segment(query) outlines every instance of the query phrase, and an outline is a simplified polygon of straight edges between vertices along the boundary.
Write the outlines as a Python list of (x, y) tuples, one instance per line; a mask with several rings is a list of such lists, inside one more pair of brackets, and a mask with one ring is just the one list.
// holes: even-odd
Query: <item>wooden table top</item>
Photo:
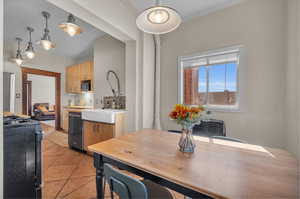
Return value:
[(190, 155), (179, 152), (177, 145), (180, 135), (156, 130), (145, 130), (130, 134), (93, 145), (89, 146), (89, 150), (117, 160), (139, 169), (150, 173), (194, 190), (219, 199), (252, 199), (277, 198), (294, 199), (298, 198), (299, 184), (299, 178), (298, 161), (287, 152), (283, 150), (226, 141), (202, 137), (197, 138), (196, 144), (197, 146), (194, 154)]

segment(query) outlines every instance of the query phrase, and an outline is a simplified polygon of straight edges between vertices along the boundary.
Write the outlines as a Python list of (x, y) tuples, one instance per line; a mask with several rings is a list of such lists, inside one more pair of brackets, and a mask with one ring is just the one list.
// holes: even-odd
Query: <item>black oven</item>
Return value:
[(3, 133), (4, 139), (3, 147), (4, 155), (4, 169), (3, 173), (4, 185), (4, 199), (41, 199), (42, 197), (41, 187), (42, 181), (42, 159), (41, 144), (43, 136), (42, 130), (39, 122), (34, 120), (21, 118), (16, 116), (12, 116), (3, 118), (4, 129)]

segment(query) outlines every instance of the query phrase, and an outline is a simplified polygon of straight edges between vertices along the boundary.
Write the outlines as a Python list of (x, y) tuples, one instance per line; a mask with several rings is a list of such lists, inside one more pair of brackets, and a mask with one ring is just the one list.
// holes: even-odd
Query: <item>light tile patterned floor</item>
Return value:
[[(54, 140), (48, 140), (47, 137), (43, 140), (42, 152), (43, 150), (43, 193), (43, 199), (92, 199), (96, 198), (95, 170), (93, 163), (93, 158), (90, 156), (70, 149), (57, 144), (52, 141)], [(106, 191), (105, 198), (110, 198), (110, 195), (108, 191), (108, 187), (106, 187)], [(178, 199), (183, 198), (181, 194), (173, 194)]]

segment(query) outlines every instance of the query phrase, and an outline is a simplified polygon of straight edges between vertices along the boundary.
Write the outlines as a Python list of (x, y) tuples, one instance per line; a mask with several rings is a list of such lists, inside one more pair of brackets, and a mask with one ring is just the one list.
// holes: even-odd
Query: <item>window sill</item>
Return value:
[(218, 112), (223, 112), (236, 113), (240, 113), (241, 111), (239, 107), (237, 106), (232, 107), (226, 106), (214, 106), (211, 105), (207, 106), (203, 106), (205, 107), (207, 111)]

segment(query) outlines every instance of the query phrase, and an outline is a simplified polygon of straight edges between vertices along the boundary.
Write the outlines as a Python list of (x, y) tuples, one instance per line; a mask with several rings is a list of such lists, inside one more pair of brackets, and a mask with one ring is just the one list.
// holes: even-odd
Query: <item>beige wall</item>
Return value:
[[(3, 0), (0, 0), (0, 81), (3, 82), (3, 41)], [(3, 89), (1, 85), (0, 89), (0, 145), (3, 146), (3, 119), (2, 115), (3, 103)], [(3, 147), (1, 147), (0, 152), (0, 198), (3, 198)], [(2, 85), (4, 84), (0, 84)]]
[(144, 33), (143, 42), (143, 72), (142, 70), (143, 76), (143, 91), (142, 111), (143, 113), (142, 128), (152, 128), (153, 124), (154, 112), (154, 64), (155, 58), (153, 49), (154, 47), (154, 43), (153, 36), (148, 34)]
[(126, 96), (126, 107), (127, 111), (126, 120), (126, 128), (128, 132), (133, 132), (136, 130), (137, 124), (137, 119), (138, 115), (136, 114), (138, 107), (137, 109), (136, 101), (137, 103), (136, 94), (137, 92), (136, 87), (137, 77), (135, 67), (129, 67), (131, 66), (135, 66), (137, 53), (136, 51), (137, 47), (136, 46), (136, 42), (132, 41), (128, 41), (130, 42), (126, 42), (125, 49), (125, 54), (126, 60), (125, 58), (126, 66), (125, 72), (126, 82), (126, 88), (125, 92)]
[(242, 139), (250, 143), (276, 147), (285, 147), (284, 118), (285, 53), (285, 47), (286, 0), (248, 0), (243, 3), (234, 6), (208, 15), (196, 18), (184, 24), (177, 30), (162, 37), (161, 82), (161, 114), (162, 124), (164, 129), (176, 129), (179, 127), (168, 119), (168, 114), (174, 104), (178, 103), (177, 57), (236, 45), (244, 45), (244, 62), (240, 68), (243, 75), (241, 81), (241, 92), (243, 92), (242, 106), (241, 112), (215, 112), (216, 118), (225, 120), (227, 128), (228, 136)]
[[(297, 52), (297, 56), (295, 57), (297, 60), (297, 65), (300, 66), (300, 34), (299, 36), (300, 30), (300, 4), (299, 0), (295, 0), (297, 3), (297, 11), (296, 9), (297, 16), (296, 16), (298, 20), (296, 21), (297, 33), (296, 43), (299, 44), (296, 46), (298, 46), (296, 50)], [(298, 122), (298, 132), (294, 138), (296, 140), (298, 135), (298, 143), (295, 143), (299, 146), (293, 147), (296, 151), (296, 148), (298, 148), (298, 152), (299, 166), (299, 171), (300, 169), (300, 122)], [(296, 108), (298, 108), (298, 116), (300, 119), (300, 105)], [(298, 99), (300, 99), (300, 86), (298, 82), (299, 87), (298, 94)], [(300, 181), (300, 174), (299, 176), (299, 183)], [(300, 103), (299, 100), (298, 102)], [(299, 71), (300, 73), (300, 70)], [(300, 193), (300, 190), (299, 191)]]
[[(106, 75), (109, 70), (112, 70), (116, 72), (120, 80), (121, 94), (125, 95), (125, 44), (111, 37), (112, 36), (105, 35), (96, 40), (94, 47), (94, 69), (95, 99), (95, 108), (102, 108), (102, 104), (100, 102), (104, 96), (113, 96), (111, 89), (106, 79)], [(117, 82), (113, 76), (110, 76), (110, 80), (112, 84), (113, 88), (117, 89)]]
[(289, 0), (288, 7), (288, 22), (286, 27), (287, 31), (287, 53), (286, 78), (286, 99), (285, 103), (286, 109), (286, 124), (287, 148), (291, 151), (295, 152), (298, 141), (295, 137), (299, 130), (297, 126), (299, 119), (298, 113), (299, 115), (298, 109), (294, 108), (299, 106), (298, 97), (296, 92), (299, 88), (298, 82), (299, 71), (297, 63), (297, 42), (294, 42), (297, 37), (297, 25), (296, 27), (297, 19), (297, 6), (296, 0)]
[(32, 81), (32, 105), (34, 105), (36, 103), (49, 103), (50, 107), (51, 105), (55, 105), (55, 77), (43, 76), (39, 75), (29, 74), (28, 76), (28, 80), (31, 81)]

